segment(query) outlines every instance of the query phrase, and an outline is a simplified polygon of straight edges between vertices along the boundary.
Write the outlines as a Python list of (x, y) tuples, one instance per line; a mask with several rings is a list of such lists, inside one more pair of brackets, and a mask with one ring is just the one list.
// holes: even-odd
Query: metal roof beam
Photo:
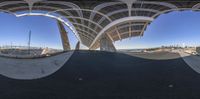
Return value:
[(112, 22), (112, 23), (109, 24), (101, 30), (90, 46), (90, 47), (94, 46), (92, 45), (95, 44), (95, 43), (104, 32), (105, 34), (105, 31), (112, 27), (113, 26), (114, 26), (120, 23), (128, 21), (153, 21), (154, 19), (150, 17), (135, 16), (130, 16), (132, 17), (128, 17), (122, 18)]

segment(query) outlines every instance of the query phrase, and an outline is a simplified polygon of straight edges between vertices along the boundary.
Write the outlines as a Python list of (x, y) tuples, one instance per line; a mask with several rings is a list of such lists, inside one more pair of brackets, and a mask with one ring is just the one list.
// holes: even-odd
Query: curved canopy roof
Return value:
[[(184, 10), (191, 9), (195, 11), (198, 11), (200, 7), (200, 1), (196, 0), (8, 0), (0, 0), (0, 9), (5, 12), (12, 13), (19, 16), (19, 12), (21, 16), (26, 15), (39, 15), (41, 14), (37, 14), (31, 13), (35, 10), (47, 11), (47, 13), (41, 15), (43, 15), (52, 17), (61, 20), (59, 21), (64, 21), (63, 18), (67, 18), (75, 28), (74, 32), (80, 41), (85, 45), (91, 49), (95, 49), (99, 47), (99, 40), (102, 34), (106, 33), (113, 42), (124, 39), (137, 36), (143, 36), (144, 32), (146, 28), (155, 18), (161, 14), (176, 10)], [(20, 12), (25, 12), (21, 14)], [(23, 11), (28, 11), (28, 12)]]

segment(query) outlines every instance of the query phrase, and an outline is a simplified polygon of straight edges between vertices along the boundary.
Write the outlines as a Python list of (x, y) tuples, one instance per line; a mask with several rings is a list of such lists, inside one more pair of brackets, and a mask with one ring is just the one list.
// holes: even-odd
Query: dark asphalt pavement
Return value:
[(45, 78), (34, 80), (16, 80), (7, 78), (3, 76), (0, 76), (0, 99), (200, 99), (200, 75), (194, 71), (184, 62), (182, 58), (167, 60), (151, 60), (130, 56), (125, 54), (117, 53), (100, 52), (92, 51), (76, 51), (69, 61), (57, 72)]

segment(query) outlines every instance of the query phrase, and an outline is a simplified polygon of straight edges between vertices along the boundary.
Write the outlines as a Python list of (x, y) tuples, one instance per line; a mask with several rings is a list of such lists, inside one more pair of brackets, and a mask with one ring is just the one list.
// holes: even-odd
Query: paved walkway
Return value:
[(200, 99), (200, 75), (192, 69), (186, 64), (182, 58), (173, 59), (165, 60), (152, 60), (140, 58), (125, 54), (119, 53), (98, 52), (92, 51), (76, 51), (69, 60), (64, 66), (53, 74), (46, 77), (40, 79), (30, 80), (18, 80), (10, 79), (4, 76), (0, 76), (0, 99)]
[(0, 57), (0, 74), (7, 77), (14, 79), (21, 79), (25, 80), (29, 79), (37, 79), (48, 76), (54, 73), (62, 67), (69, 59), (73, 53), (73, 51), (65, 53), (58, 55), (49, 57), (34, 59), (18, 59), (10, 58)]
[(189, 53), (180, 52), (180, 54), (183, 59), (188, 65), (189, 66), (195, 71), (198, 73), (200, 73), (200, 56), (188, 54)]
[(165, 51), (167, 52), (151, 52), (153, 53), (145, 52), (141, 53), (143, 52), (127, 52), (124, 54), (126, 54), (136, 57), (145, 59), (158, 60), (167, 60), (180, 58), (180, 55), (174, 52), (169, 52)]

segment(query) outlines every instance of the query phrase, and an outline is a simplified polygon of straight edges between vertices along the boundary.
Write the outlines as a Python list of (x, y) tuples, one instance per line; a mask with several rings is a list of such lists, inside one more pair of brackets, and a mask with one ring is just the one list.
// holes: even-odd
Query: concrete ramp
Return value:
[(189, 66), (195, 71), (198, 73), (200, 73), (200, 56), (192, 55), (187, 53), (181, 52), (179, 52), (179, 53), (183, 59), (188, 65)]
[(29, 80), (33, 79), (37, 79), (45, 77), (50, 75), (54, 73), (62, 67), (70, 58), (74, 52), (72, 51), (64, 53), (54, 56), (42, 58), (34, 59), (16, 59), (10, 58), (0, 57), (0, 74), (7, 77), (14, 79)]

